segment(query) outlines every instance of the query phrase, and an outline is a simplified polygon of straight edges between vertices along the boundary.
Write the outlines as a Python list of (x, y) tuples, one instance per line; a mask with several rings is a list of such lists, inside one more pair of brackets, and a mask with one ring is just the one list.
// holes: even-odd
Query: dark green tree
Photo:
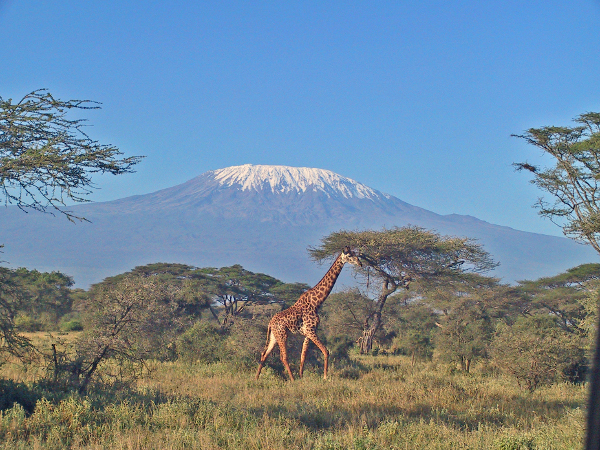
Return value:
[(401, 228), (384, 229), (380, 231), (341, 231), (332, 233), (321, 240), (321, 245), (309, 249), (311, 256), (318, 261), (331, 259), (339, 253), (339, 249), (348, 246), (359, 252), (363, 267), (352, 266), (354, 271), (363, 281), (365, 286), (378, 290), (374, 309), (364, 320), (360, 346), (361, 352), (369, 352), (373, 344), (373, 337), (382, 325), (382, 313), (388, 297), (401, 288), (407, 288), (414, 279), (422, 285), (436, 285), (471, 272), (485, 272), (496, 266), (487, 252), (471, 239), (440, 235), (434, 232), (418, 227), (409, 226)]
[(202, 271), (196, 267), (184, 264), (170, 263), (153, 263), (142, 266), (138, 266), (128, 272), (104, 279), (101, 283), (94, 285), (89, 289), (91, 293), (100, 288), (104, 289), (108, 286), (114, 286), (121, 282), (125, 278), (133, 277), (146, 278), (151, 279), (168, 287), (171, 291), (180, 308), (188, 315), (199, 316), (203, 310), (208, 309), (213, 300), (210, 294), (211, 286), (211, 282)]
[(60, 318), (71, 311), (73, 298), (71, 289), (74, 283), (72, 278), (60, 272), (40, 272), (36, 270), (29, 270), (25, 268), (20, 268), (15, 271), (15, 274), (20, 280), (21, 285), (24, 290), (24, 301), (19, 310), (19, 313), (27, 315), (36, 320), (41, 320), (44, 316), (48, 326), (56, 325)]
[(66, 209), (66, 203), (87, 201), (86, 196), (93, 190), (92, 175), (96, 173), (120, 174), (132, 172), (132, 167), (140, 161), (140, 157), (121, 157), (121, 152), (114, 146), (100, 144), (89, 137), (84, 130), (86, 119), (69, 119), (66, 114), (71, 110), (99, 109), (99, 103), (87, 100), (57, 100), (47, 91), (42, 89), (31, 92), (17, 102), (0, 97), (0, 192), (7, 204), (14, 204), (23, 209), (29, 208), (42, 211), (50, 210), (61, 213), (71, 220), (82, 219)]
[(427, 359), (432, 356), (434, 348), (434, 337), (438, 315), (429, 307), (421, 301), (412, 301), (400, 306), (398, 326), (392, 344), (393, 351), (398, 351), (411, 356), (411, 365), (414, 366), (417, 360)]
[(241, 314), (249, 305), (262, 305), (276, 303), (285, 304), (296, 299), (308, 286), (298, 283), (286, 284), (275, 278), (265, 274), (252, 272), (239, 265), (234, 265), (229, 267), (200, 269), (197, 271), (205, 277), (207, 291), (213, 300), (221, 306), (221, 318), (214, 308), (210, 308), (213, 314), (223, 327), (230, 325), (233, 319)]
[(590, 295), (590, 282), (600, 279), (600, 264), (584, 264), (568, 270), (561, 274), (551, 277), (544, 277), (534, 281), (520, 281), (516, 291), (527, 301), (523, 303), (525, 307), (522, 313), (526, 315), (537, 314), (551, 314), (558, 319), (557, 323), (567, 332), (580, 334), (586, 331), (581, 324), (589, 313), (585, 307), (585, 301)]
[(494, 331), (494, 319), (501, 316), (504, 312), (503, 303), (506, 287), (499, 285), (498, 279), (475, 274), (465, 275), (450, 280), (443, 286), (439, 286), (424, 292), (424, 302), (433, 310), (438, 312), (436, 323), (438, 328), (435, 338), (436, 350), (442, 359), (458, 363), (461, 369), (468, 373), (473, 361), (487, 357), (487, 348)]

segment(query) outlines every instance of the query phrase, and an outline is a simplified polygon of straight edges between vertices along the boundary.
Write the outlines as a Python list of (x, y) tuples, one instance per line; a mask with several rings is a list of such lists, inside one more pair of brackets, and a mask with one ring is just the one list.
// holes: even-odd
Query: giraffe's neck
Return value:
[(334, 286), (336, 281), (342, 270), (344, 264), (340, 255), (334, 262), (329, 270), (317, 285), (316, 285), (310, 290), (317, 294), (316, 300), (312, 302), (315, 307), (319, 307), (328, 296)]

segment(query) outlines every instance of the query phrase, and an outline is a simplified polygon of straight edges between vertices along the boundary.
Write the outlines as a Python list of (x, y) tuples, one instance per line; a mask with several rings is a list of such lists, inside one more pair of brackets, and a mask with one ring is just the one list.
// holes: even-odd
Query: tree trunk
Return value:
[(373, 337), (375, 333), (379, 327), (379, 324), (375, 325), (374, 321), (368, 328), (363, 329), (363, 334), (359, 339), (360, 353), (365, 354), (369, 353), (372, 349), (373, 343)]
[(380, 329), (382, 322), (382, 310), (389, 295), (396, 291), (398, 285), (392, 280), (386, 278), (383, 282), (382, 289), (378, 298), (375, 304), (375, 311), (367, 317), (363, 325), (363, 333), (358, 342), (361, 354), (367, 354), (372, 350), (374, 334)]

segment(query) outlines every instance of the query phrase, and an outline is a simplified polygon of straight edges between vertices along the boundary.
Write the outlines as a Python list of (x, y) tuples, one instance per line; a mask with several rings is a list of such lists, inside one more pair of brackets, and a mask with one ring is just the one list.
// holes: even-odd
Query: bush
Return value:
[(226, 354), (224, 332), (218, 326), (206, 321), (199, 321), (181, 335), (176, 342), (176, 353), (179, 359), (189, 363), (199, 362), (204, 363), (210, 363), (217, 362), (225, 358)]
[(34, 332), (41, 331), (45, 328), (42, 323), (34, 319), (30, 315), (24, 314), (19, 314), (14, 321), (16, 329), (22, 332)]
[(507, 436), (497, 440), (495, 448), (498, 450), (535, 450), (536, 446), (535, 446), (533, 438), (525, 436)]
[(83, 329), (83, 325), (80, 320), (74, 319), (65, 322), (61, 322), (60, 329), (65, 332), (78, 331), (82, 331)]
[(15, 403), (22, 406), (26, 413), (31, 414), (39, 397), (39, 396), (23, 383), (17, 383), (11, 380), (0, 379), (0, 410), (6, 410), (12, 408)]

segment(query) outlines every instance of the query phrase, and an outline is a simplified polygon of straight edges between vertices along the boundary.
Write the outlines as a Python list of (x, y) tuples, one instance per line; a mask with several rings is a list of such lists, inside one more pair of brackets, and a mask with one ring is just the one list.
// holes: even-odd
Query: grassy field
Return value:
[(330, 379), (323, 380), (315, 367), (302, 380), (288, 382), (267, 366), (257, 382), (252, 369), (235, 369), (225, 364), (189, 365), (177, 362), (151, 364), (152, 373), (129, 388), (94, 390), (84, 397), (64, 392), (49, 394), (50, 399), (41, 398), (35, 372), (24, 372), (13, 366), (3, 366), (0, 376), (22, 382), (37, 394), (37, 403), (30, 413), (18, 405), (1, 413), (0, 420), (0, 449), (323, 449), (581, 449), (584, 432), (584, 410), (586, 387), (582, 385), (560, 384), (541, 388), (533, 393), (520, 389), (512, 379), (476, 371), (471, 374), (456, 372), (443, 365), (424, 363), (412, 367), (408, 358), (397, 356), (355, 356), (356, 366), (350, 369), (333, 368)]

